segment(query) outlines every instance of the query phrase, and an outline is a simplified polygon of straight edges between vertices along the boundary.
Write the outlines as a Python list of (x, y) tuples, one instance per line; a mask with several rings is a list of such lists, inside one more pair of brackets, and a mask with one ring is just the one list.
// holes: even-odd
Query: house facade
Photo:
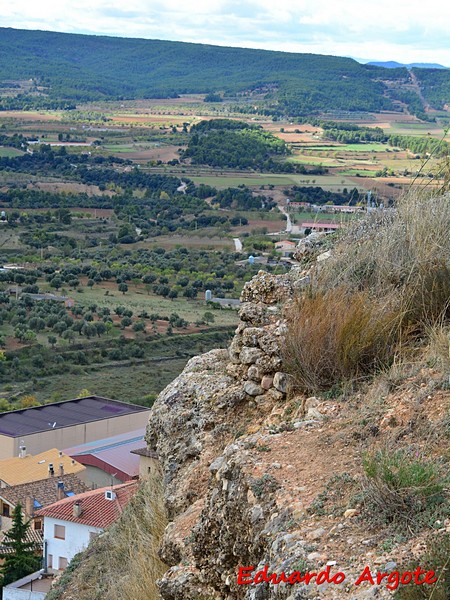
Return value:
[(55, 572), (64, 570), (76, 554), (85, 549), (93, 538), (103, 531), (103, 528), (96, 527), (89, 525), (67, 521), (50, 517), (44, 517), (44, 534), (46, 557), (46, 565), (49, 572)]
[(138, 481), (130, 481), (123, 484), (93, 490), (58, 501), (37, 512), (36, 516), (44, 518), (44, 568), (51, 573), (58, 573), (65, 569), (76, 554), (86, 548), (93, 539), (117, 520), (137, 490), (138, 486)]

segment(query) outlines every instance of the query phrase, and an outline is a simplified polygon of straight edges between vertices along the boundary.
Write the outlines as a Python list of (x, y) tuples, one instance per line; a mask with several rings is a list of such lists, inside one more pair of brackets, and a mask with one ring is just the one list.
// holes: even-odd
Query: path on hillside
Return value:
[(285, 232), (289, 234), (292, 233), (293, 226), (292, 223), (290, 216), (285, 208), (280, 204), (279, 203), (278, 207), (281, 212), (286, 216), (286, 225)]
[(413, 70), (409, 70), (409, 74), (414, 88), (421, 101), (424, 108), (425, 112), (429, 111), (431, 107), (424, 97), (421, 90), (420, 85), (415, 74)]

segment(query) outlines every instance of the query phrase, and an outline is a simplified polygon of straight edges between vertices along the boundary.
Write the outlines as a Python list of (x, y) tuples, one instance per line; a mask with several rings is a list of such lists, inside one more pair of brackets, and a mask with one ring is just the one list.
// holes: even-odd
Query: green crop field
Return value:
[[(162, 316), (169, 316), (173, 313), (177, 313), (182, 318), (192, 323), (201, 318), (205, 311), (210, 310), (202, 298), (191, 300), (181, 297), (171, 300), (152, 294), (147, 294), (144, 289), (138, 289), (130, 284), (130, 290), (124, 294), (116, 289), (107, 288), (97, 285), (92, 288), (83, 288), (83, 293), (75, 292), (68, 293), (76, 302), (85, 305), (94, 303), (101, 307), (108, 307), (113, 311), (118, 306), (124, 306), (131, 309), (135, 315), (141, 312), (156, 313)], [(214, 325), (223, 326), (229, 326), (237, 324), (238, 320), (237, 312), (233, 310), (214, 310)], [(42, 284), (42, 289), (49, 292), (51, 288), (47, 290)], [(108, 290), (108, 295), (104, 294)]]
[(15, 148), (9, 147), (4, 147), (0, 146), (0, 157), (12, 157), (24, 154), (22, 151)]
[(339, 145), (319, 146), (306, 146), (302, 149), (307, 150), (311, 150), (329, 152), (386, 152), (388, 147), (386, 144), (376, 143), (353, 144), (348, 144)]
[(204, 176), (198, 177), (194, 176), (190, 177), (196, 184), (206, 184), (221, 189), (229, 187), (235, 187), (243, 184), (249, 186), (274, 185), (275, 186), (287, 186), (292, 185), (293, 181), (291, 175), (255, 174), (250, 175), (234, 176)]

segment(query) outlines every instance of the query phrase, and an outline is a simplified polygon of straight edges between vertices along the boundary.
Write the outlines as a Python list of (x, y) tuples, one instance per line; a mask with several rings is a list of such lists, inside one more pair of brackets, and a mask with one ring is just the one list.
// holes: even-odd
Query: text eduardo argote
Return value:
[[(299, 571), (294, 571), (290, 573), (281, 572), (280, 574), (274, 573), (269, 574), (267, 564), (260, 570), (255, 572), (255, 566), (241, 567), (239, 569), (237, 580), (238, 585), (247, 585), (265, 583), (276, 585), (283, 582), (292, 585), (300, 583), (308, 584), (313, 583), (320, 585), (324, 583), (336, 584), (337, 585), (343, 583), (346, 579), (345, 573), (339, 571), (331, 575), (331, 566), (327, 566), (324, 570), (317, 572), (310, 572), (302, 573)], [(401, 573), (398, 571), (392, 571), (388, 573), (378, 572), (372, 573), (367, 565), (357, 578), (352, 583), (357, 586), (363, 583), (368, 583), (372, 585), (381, 585), (383, 582), (389, 590), (395, 590), (401, 585), (411, 584), (420, 585), (431, 585), (436, 583), (438, 578), (433, 570), (426, 571), (419, 566), (413, 571), (405, 571)]]

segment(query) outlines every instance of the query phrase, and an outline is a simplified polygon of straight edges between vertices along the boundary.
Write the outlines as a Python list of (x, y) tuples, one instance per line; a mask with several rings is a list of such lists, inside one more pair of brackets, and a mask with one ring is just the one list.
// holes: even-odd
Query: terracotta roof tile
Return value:
[(14, 507), (20, 502), (24, 511), (26, 506), (26, 498), (30, 497), (34, 499), (43, 507), (56, 502), (58, 499), (58, 481), (64, 482), (64, 489), (65, 493), (70, 492), (77, 494), (84, 492), (89, 488), (74, 474), (68, 474), (61, 477), (49, 477), (41, 480), (4, 488), (0, 489), (0, 497)]
[[(40, 549), (42, 552), (43, 544), (43, 530), (35, 530), (31, 527), (27, 530), (25, 538), (25, 542), (30, 543), (34, 543), (37, 549)], [(0, 546), (0, 553), (5, 554), (12, 554), (16, 551), (14, 548), (8, 545), (4, 545), (6, 531), (0, 533), (0, 539), (1, 537)]]
[[(114, 486), (101, 488), (61, 500), (36, 512), (36, 516), (43, 516), (105, 529), (116, 521), (137, 490), (139, 484), (136, 480)], [(78, 517), (74, 516), (73, 506), (75, 502), (79, 502), (81, 507), (81, 515)], [(114, 491), (116, 495), (115, 500), (108, 500), (105, 496), (105, 492), (110, 490)]]

